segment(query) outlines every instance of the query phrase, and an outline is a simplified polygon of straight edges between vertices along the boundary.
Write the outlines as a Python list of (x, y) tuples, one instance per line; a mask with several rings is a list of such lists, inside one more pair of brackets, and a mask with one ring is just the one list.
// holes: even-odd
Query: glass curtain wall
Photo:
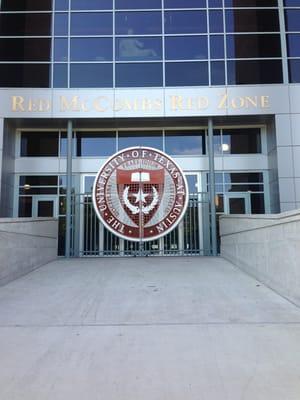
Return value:
[[(106, 158), (116, 151), (129, 146), (140, 144), (158, 148), (175, 157), (188, 161), (202, 156), (206, 157), (207, 135), (205, 128), (179, 128), (173, 129), (164, 129), (103, 131), (81, 130), (75, 130), (73, 141), (74, 155), (78, 157), (95, 158)], [(59, 219), (59, 255), (64, 254), (66, 199), (66, 176), (49, 171), (48, 175), (29, 174), (18, 177), (18, 217), (29, 217), (36, 216), (37, 206), (50, 205), (55, 208)], [(249, 212), (256, 213), (265, 213), (265, 192), (263, 171), (256, 171), (253, 167), (253, 171), (217, 172), (215, 177), (216, 183), (216, 202), (218, 214), (226, 213), (226, 201), (237, 201), (241, 196), (249, 201)], [(214, 129), (214, 148), (216, 157), (229, 157), (236, 154), (243, 155), (256, 155), (263, 154), (264, 150), (262, 144), (262, 128), (254, 127), (235, 127)], [(28, 130), (20, 132), (20, 138), (19, 157), (24, 158), (66, 158), (66, 131), (49, 131)], [(190, 206), (185, 222), (185, 232), (190, 232), (183, 240), (191, 239), (191, 232), (187, 221), (198, 219), (196, 210), (199, 199), (196, 193), (202, 190), (196, 185), (197, 174), (187, 176), (190, 186), (196, 192), (191, 191)], [(86, 194), (82, 204), (89, 216), (88, 220), (92, 225), (86, 225), (87, 232), (96, 232), (95, 235), (99, 234), (97, 222), (92, 216), (90, 194)], [(90, 192), (95, 177), (88, 176), (85, 183), (85, 191)], [(79, 182), (79, 174), (73, 177), (73, 195), (79, 197), (79, 185), (75, 192), (75, 182)], [(177, 231), (169, 236), (175, 244)], [(114, 239), (106, 232), (108, 245)], [(79, 212), (72, 209), (72, 219)], [(97, 244), (97, 236), (92, 236), (92, 240)], [(118, 246), (117, 241), (114, 246)]]
[(284, 0), (285, 10), (285, 19), (286, 31), (287, 51), (288, 59), (289, 75), (289, 79), (290, 83), (300, 83), (300, 0)]
[[(75, 157), (88, 157), (105, 158), (122, 149), (134, 146), (146, 146), (156, 148), (166, 152), (171, 155), (176, 156), (200, 156), (206, 154), (206, 133), (205, 129), (190, 129), (186, 128), (182, 129), (177, 128), (173, 130), (168, 129), (164, 130), (145, 130), (141, 131), (135, 130), (125, 131), (121, 130), (117, 131), (92, 131), (86, 130), (74, 132), (73, 144), (74, 154)], [(23, 131), (20, 137), (20, 157), (66, 157), (67, 151), (67, 143), (66, 132), (46, 131)], [(242, 131), (239, 137), (242, 141), (242, 139)]]
[[(56, 211), (57, 215), (53, 214), (52, 216), (58, 217), (59, 221), (58, 238), (58, 255), (65, 255), (65, 242), (66, 220), (66, 176), (64, 175), (59, 176), (55, 175), (27, 175), (25, 176), (20, 176), (19, 179), (18, 191), (19, 195), (18, 208), (18, 217), (36, 217), (35, 212), (35, 204), (37, 199), (43, 201), (43, 199), (53, 199), (57, 203), (57, 207)], [(72, 210), (72, 220), (74, 217), (74, 210)], [(73, 196), (75, 190), (73, 186), (72, 192)], [(49, 214), (44, 216), (50, 216)]]
[[(202, 86), (233, 84), (273, 84), (282, 82), (282, 67), (279, 16), (277, 0), (157, 0), (56, 0), (52, 11), (51, 1), (2, 0), (0, 7), (0, 86), (8, 87), (103, 88), (123, 87)], [(298, 9), (287, 9), (287, 28), (293, 32), (299, 31)], [(298, 60), (294, 60), (289, 64), (294, 72)], [(290, 35), (288, 39), (292, 44), (299, 37)], [(298, 4), (286, 0), (286, 6)], [(291, 51), (291, 58), (298, 55)], [(290, 73), (294, 77), (298, 73)]]

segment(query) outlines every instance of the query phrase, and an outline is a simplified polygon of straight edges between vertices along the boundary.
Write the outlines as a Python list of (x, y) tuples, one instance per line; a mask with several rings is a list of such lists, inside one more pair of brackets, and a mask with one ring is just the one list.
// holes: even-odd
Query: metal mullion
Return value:
[(67, 172), (66, 170), (67, 176), (67, 187), (66, 198), (67, 202), (66, 217), (66, 256), (70, 258), (70, 239), (71, 221), (71, 217), (72, 211), (71, 207), (73, 182), (72, 169), (72, 161), (73, 153), (72, 149), (73, 143), (73, 130), (72, 121), (68, 119), (67, 143), (68, 141), (67, 148)]
[(100, 9), (94, 10), (75, 10), (71, 9), (71, 12), (74, 13), (112, 13), (112, 10), (108, 9), (110, 10), (98, 10)]
[(245, 32), (227, 32), (228, 35), (272, 35), (270, 34), (277, 35), (275, 34), (280, 35), (280, 31), (250, 31)]
[(93, 209), (92, 202), (91, 204), (91, 212), (93, 216), (93, 240), (93, 252), (96, 253), (97, 243), (97, 234), (96, 236), (97, 228), (97, 219), (96, 214)]
[[(119, 38), (123, 38), (123, 37), (127, 38), (128, 36), (133, 37), (159, 37), (163, 34), (152, 33), (154, 34), (129, 34), (131, 35), (125, 34), (116, 34), (116, 37)], [(99, 36), (101, 36), (100, 34)], [(103, 34), (102, 36), (104, 36)]]
[(206, 10), (205, 6), (203, 9), (203, 7), (199, 8), (195, 7), (191, 7), (189, 8), (167, 8), (164, 10), (169, 11), (204, 11)]
[(52, 35), (0, 35), (0, 39), (51, 39), (52, 37)]
[(87, 201), (87, 197), (88, 196), (84, 195), (84, 246), (83, 251), (86, 256), (87, 248), (87, 241), (88, 233), (87, 235), (88, 227), (88, 210)]
[(87, 60), (83, 61), (72, 61), (71, 64), (110, 64), (113, 62), (109, 61), (98, 61), (90, 60)]
[(160, 10), (159, 8), (153, 9), (141, 9), (137, 8), (139, 9), (116, 9), (117, 12), (159, 12)]
[(165, 60), (169, 63), (188, 62), (195, 62), (199, 63), (208, 62), (208, 59), (167, 59), (169, 60)]
[(267, 7), (268, 6), (264, 7), (257, 7), (254, 6), (250, 7), (225, 7), (226, 10), (254, 10), (273, 9), (277, 10), (278, 8), (277, 6)]
[(188, 231), (189, 237), (189, 243), (190, 249), (189, 247), (190, 252), (193, 252), (194, 248), (193, 250), (192, 232), (192, 212), (193, 202), (190, 198), (189, 200), (189, 204), (188, 205), (189, 209), (188, 213), (189, 211), (188, 217), (189, 215), (189, 233)]
[(51, 61), (1, 61), (0, 64), (26, 64), (28, 65), (33, 64), (37, 65), (40, 64), (51, 64)]
[(207, 17), (206, 15), (207, 23), (207, 37), (208, 55), (208, 86), (210, 86), (212, 85), (211, 74), (211, 65), (210, 44), (210, 30), (209, 11), (209, 7), (206, 1), (207, 7), (206, 6), (206, 11)]
[(166, 85), (166, 80), (165, 71), (166, 65), (165, 46), (165, 23), (164, 25), (165, 19), (165, 13), (164, 0), (162, 0), (162, 8), (161, 12), (162, 24), (162, 32), (161, 36), (162, 44), (162, 58), (163, 76), (163, 87), (167, 86)]
[[(186, 213), (183, 219), (183, 231), (184, 229), (183, 234), (184, 235), (183, 242), (183, 254), (185, 250), (190, 250), (186, 248), (188, 243), (188, 228), (187, 230), (188, 226), (187, 219), (187, 215)], [(189, 203), (188, 201), (188, 205), (189, 207)]]
[(109, 243), (108, 250), (111, 256), (113, 254), (112, 245), (112, 238), (113, 234), (109, 231), (107, 229), (108, 240), (109, 238), (108, 243)]
[(67, 69), (67, 88), (69, 88), (71, 87), (70, 82), (71, 84), (70, 73), (70, 67), (71, 69), (70, 62), (70, 56), (71, 50), (70, 52), (71, 38), (71, 0), (69, 0), (68, 3), (68, 8), (67, 12), (68, 16), (68, 51), (67, 64), (68, 62)]
[[(101, 34), (91, 34), (93, 35), (89, 34), (87, 35), (81, 34), (77, 34), (79, 35), (72, 35), (72, 38), (111, 38), (112, 36), (112, 34), (105, 34), (107, 35)], [(66, 37), (65, 35), (64, 37)]]
[(195, 255), (198, 250), (197, 241), (197, 233), (196, 235), (197, 231), (199, 235), (199, 227), (197, 223), (196, 212), (197, 212), (198, 202), (197, 197), (194, 197), (193, 200), (193, 226), (194, 224), (193, 235), (194, 247)]
[[(207, 32), (205, 33), (206, 32), (202, 33), (204, 32), (200, 32), (196, 33), (168, 33), (167, 32), (166, 37), (174, 37), (178, 36), (182, 37), (189, 36), (207, 36)], [(219, 33), (215, 33), (221, 35), (220, 31)]]
[(214, 157), (213, 134), (213, 122), (212, 118), (208, 118), (208, 144), (209, 166), (209, 176), (210, 198), (210, 218), (212, 246), (211, 247), (213, 257), (217, 255), (216, 231), (216, 217), (215, 194), (215, 174)]
[(223, 33), (224, 51), (224, 56), (225, 80), (225, 85), (228, 85), (228, 76), (227, 59), (227, 52), (226, 33), (226, 28), (227, 28), (226, 24), (225, 5), (225, 0), (222, 0), (223, 8)]
[(258, 61), (262, 60), (266, 61), (271, 60), (280, 60), (283, 58), (281, 57), (267, 57), (253, 58), (255, 57), (249, 58), (238, 58), (234, 57), (236, 58), (228, 58), (228, 61)]
[[(134, 60), (130, 61), (118, 61), (118, 64), (133, 64), (140, 63), (138, 64), (145, 63), (159, 63), (162, 61), (156, 60)], [(79, 61), (81, 62), (74, 61), (74, 63), (97, 63), (108, 64), (112, 62), (106, 61)]]
[(52, 10), (46, 10), (40, 11), (35, 10), (31, 11), (1, 11), (1, 15), (4, 14), (35, 14), (51, 14), (52, 12)]
[[(52, 8), (53, 12), (51, 14), (52, 18), (51, 19), (51, 59), (51, 72), (50, 87), (53, 88), (54, 78), (54, 47), (55, 43), (54, 36), (54, 23), (55, 19), (54, 4), (55, 0), (52, 0)], [(60, 156), (60, 131), (59, 133), (59, 158)]]
[(285, 23), (285, 12), (283, 4), (283, 0), (279, 0), (278, 2), (279, 8), (279, 19), (280, 31), (281, 49), (282, 53), (281, 57), (282, 61), (283, 83), (288, 84), (289, 82), (288, 60), (287, 57), (287, 35)]
[(116, 45), (115, 41), (116, 43), (115, 21), (116, 12), (115, 7), (115, 0), (113, 0), (113, 11), (112, 9), (113, 25), (112, 35), (113, 43), (113, 59), (112, 64), (113, 62), (112, 68), (113, 66), (113, 87), (115, 90), (116, 86)]

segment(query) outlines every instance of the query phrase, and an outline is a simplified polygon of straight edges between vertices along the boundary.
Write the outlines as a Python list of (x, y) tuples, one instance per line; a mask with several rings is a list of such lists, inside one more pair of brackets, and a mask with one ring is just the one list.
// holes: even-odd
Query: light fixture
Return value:
[(218, 194), (216, 194), (215, 197), (215, 206), (218, 208), (220, 204), (220, 199)]
[(222, 151), (224, 152), (228, 152), (230, 149), (230, 145), (226, 143), (223, 143), (222, 146)]
[(29, 184), (24, 184), (23, 188), (24, 190), (28, 190), (31, 189), (31, 185)]

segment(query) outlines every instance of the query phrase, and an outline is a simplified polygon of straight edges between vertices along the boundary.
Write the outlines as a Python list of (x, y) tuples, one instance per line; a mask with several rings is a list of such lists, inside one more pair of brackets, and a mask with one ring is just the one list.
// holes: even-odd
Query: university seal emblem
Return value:
[(115, 154), (102, 166), (95, 179), (93, 191), (93, 204), (98, 217), (109, 230), (122, 238), (134, 241), (143, 240), (147, 241), (156, 239), (165, 235), (175, 228), (182, 218), (186, 210), (188, 201), (188, 189), (186, 180), (181, 170), (175, 162), (163, 152), (152, 148), (142, 147), (125, 149)]

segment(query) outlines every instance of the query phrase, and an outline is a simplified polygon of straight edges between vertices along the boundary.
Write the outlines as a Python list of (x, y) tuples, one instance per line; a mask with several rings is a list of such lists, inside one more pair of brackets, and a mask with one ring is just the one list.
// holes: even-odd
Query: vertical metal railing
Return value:
[[(72, 210), (74, 214), (72, 220), (71, 233), (72, 231), (72, 255), (87, 257), (107, 257), (130, 256), (153, 256), (157, 255), (166, 256), (179, 256), (212, 255), (211, 243), (210, 202), (209, 193), (204, 192), (202, 193), (190, 193), (188, 207), (185, 216), (177, 227), (167, 235), (161, 239), (149, 241), (144, 241), (142, 249), (139, 242), (134, 242), (120, 239), (104, 227), (99, 221), (94, 210), (92, 202), (92, 197), (90, 193), (85, 193), (72, 196), (73, 202)], [(81, 216), (75, 216), (79, 211)]]
[(215, 193), (215, 170), (214, 157), (213, 126), (213, 122), (212, 118), (208, 118), (208, 145), (209, 167), (209, 182), (210, 204), (210, 211), (211, 239), (212, 255), (215, 256), (217, 255), (217, 239), (216, 220), (216, 216)]
[(71, 240), (72, 218), (72, 138), (73, 132), (72, 121), (68, 119), (67, 128), (67, 161), (66, 178), (67, 176), (66, 184), (67, 188), (66, 189), (66, 234), (65, 249), (65, 253), (66, 257), (70, 257), (72, 255), (71, 248)]

